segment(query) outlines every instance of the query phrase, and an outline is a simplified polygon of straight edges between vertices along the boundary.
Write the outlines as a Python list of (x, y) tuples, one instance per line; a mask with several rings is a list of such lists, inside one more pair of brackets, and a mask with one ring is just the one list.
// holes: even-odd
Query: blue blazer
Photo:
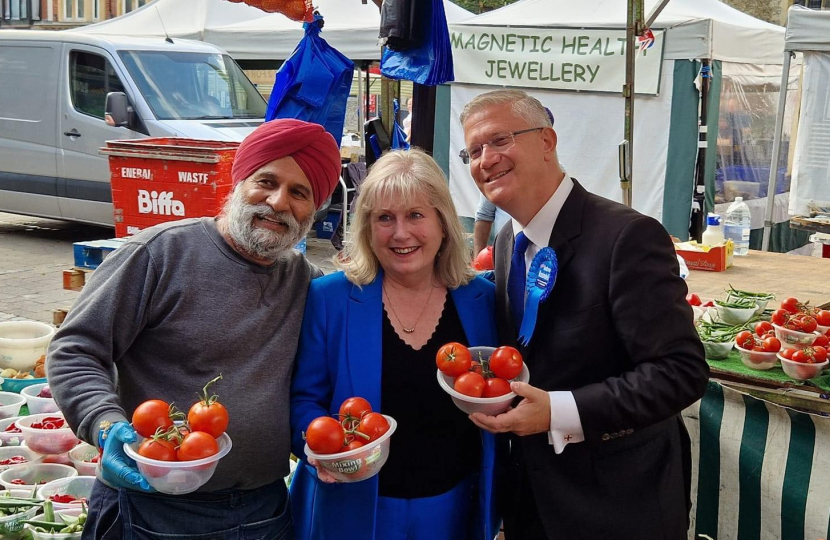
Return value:
[[(340, 405), (347, 397), (358, 396), (368, 399), (374, 410), (381, 410), (381, 381), (382, 275), (361, 288), (350, 283), (341, 272), (319, 278), (311, 282), (307, 300), (291, 392), (291, 424), (293, 453), (301, 459), (290, 486), (291, 502), (297, 540), (374, 540), (376, 506), (378, 494), (378, 476), (351, 484), (328, 484), (318, 481), (315, 468), (308, 465), (305, 458), (302, 432), (315, 417), (338, 414)], [(497, 345), (497, 331), (494, 318), (495, 302), (494, 284), (477, 277), (468, 284), (451, 291), (462, 325), (471, 345)], [(474, 540), (492, 540), (498, 533), (501, 519), (496, 509), (495, 487), (497, 475), (496, 436), (482, 431), (483, 448), (479, 484)]]

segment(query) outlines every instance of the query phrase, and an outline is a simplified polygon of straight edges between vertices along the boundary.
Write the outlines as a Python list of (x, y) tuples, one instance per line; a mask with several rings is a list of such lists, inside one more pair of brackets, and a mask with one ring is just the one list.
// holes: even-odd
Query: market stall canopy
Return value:
[[(754, 64), (781, 64), (785, 28), (756, 19), (717, 0), (671, 0), (658, 17), (652, 28), (668, 28), (664, 59), (705, 59)], [(627, 0), (583, 0), (579, 2), (568, 0), (522, 0), (515, 3), (464, 21), (458, 25), (533, 27), (625, 28), (627, 19)], [(645, 0), (645, 14), (650, 13), (660, 0)]]
[[(226, 0), (156, 0), (139, 9), (117, 18), (73, 30), (77, 32), (106, 35), (185, 38), (208, 42), (225, 50), (236, 60), (284, 60), (291, 54), (303, 36), (302, 24), (291, 20), (279, 13), (269, 14), (243, 3), (233, 3)], [(325, 18), (325, 26), (321, 35), (329, 44), (352, 60), (380, 60), (378, 37), (380, 13), (373, 1), (364, 4), (359, 0), (315, 0), (314, 5)], [(457, 22), (474, 16), (470, 12), (446, 0), (444, 1), (448, 22)]]
[(830, 11), (821, 11), (813, 10), (800, 6), (792, 6), (788, 12), (788, 20), (785, 38), (785, 50), (794, 51), (830, 51)]

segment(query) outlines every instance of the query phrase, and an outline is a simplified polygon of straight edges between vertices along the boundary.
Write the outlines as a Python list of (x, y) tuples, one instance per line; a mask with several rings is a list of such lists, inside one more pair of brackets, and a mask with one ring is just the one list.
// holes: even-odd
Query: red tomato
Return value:
[(522, 371), (523, 361), (521, 354), (517, 349), (507, 346), (502, 346), (495, 350), (489, 360), (489, 367), (495, 376), (509, 380), (511, 380), (518, 376)]
[(780, 355), (786, 359), (791, 360), (792, 360), (792, 356), (795, 351), (794, 349), (783, 349), (780, 351)]
[(774, 328), (769, 322), (765, 321), (759, 321), (755, 326), (755, 332), (758, 336), (763, 337), (768, 334), (774, 334)]
[(826, 348), (822, 346), (814, 346), (807, 349), (812, 349), (812, 356), (816, 363), (823, 363), (827, 359), (828, 353)]
[(781, 348), (781, 344), (779, 339), (773, 336), (768, 336), (763, 341), (763, 350), (766, 352), (779, 352)]
[(827, 348), (830, 344), (830, 338), (826, 335), (820, 335), (815, 338), (815, 339), (812, 344), (814, 346), (821, 346)]
[(686, 296), (686, 301), (692, 306), (701, 306), (702, 302), (701, 299), (698, 294), (694, 293), (688, 293)]
[(194, 431), (185, 436), (177, 451), (177, 457), (179, 461), (191, 461), (206, 458), (216, 454), (219, 450), (216, 439), (206, 432), (198, 431)]
[(365, 415), (361, 420), (356, 430), (370, 438), (363, 443), (375, 441), (388, 431), (390, 426), (385, 417), (379, 413), (373, 412)]
[(795, 362), (804, 363), (813, 363), (813, 358), (808, 355), (804, 350), (795, 350), (792, 355), (791, 360)]
[(373, 412), (370, 403), (365, 399), (361, 397), (352, 397), (345, 400), (341, 405), (339, 409), (339, 417), (341, 421), (350, 420), (358, 420), (368, 413)]
[(708, 300), (708, 301), (702, 304), (701, 307), (714, 307), (715, 305), (713, 301), (714, 300)]
[(817, 327), (817, 322), (815, 318), (811, 316), (803, 316), (798, 319), (800, 327), (802, 332), (811, 333), (815, 331)]
[(511, 392), (510, 384), (507, 380), (497, 377), (492, 377), (485, 380), (485, 386), (481, 397), (490, 398), (505, 395)]
[(473, 269), (478, 271), (493, 270), (494, 266), (493, 247), (488, 245), (477, 254), (472, 264)]
[(736, 339), (736, 344), (740, 347), (746, 349), (751, 349), (755, 344), (755, 340), (751, 332), (747, 331), (742, 331), (737, 334)]
[(469, 370), (472, 362), (472, 358), (468, 348), (459, 343), (451, 342), (442, 346), (439, 350), (436, 356), (436, 363), (439, 370), (446, 375), (452, 377), (457, 377)]
[(485, 385), (485, 381), (483, 377), (477, 373), (473, 372), (467, 372), (457, 377), (454, 383), (454, 389), (459, 393), (473, 397), (482, 397)]
[(137, 433), (145, 438), (150, 438), (155, 434), (158, 428), (164, 430), (168, 429), (174, 424), (170, 417), (170, 406), (166, 401), (155, 399), (142, 402), (134, 411), (132, 417), (132, 424)]
[(781, 308), (792, 314), (798, 313), (800, 310), (800, 306), (798, 300), (795, 298), (790, 297), (785, 299), (781, 304)]
[(364, 442), (360, 438), (356, 437), (350, 442), (344, 445), (340, 451), (344, 452), (358, 448), (364, 446)]
[(148, 438), (141, 443), (138, 448), (139, 455), (151, 459), (162, 461), (177, 461), (177, 454), (175, 444), (171, 441), (162, 439)]
[(229, 417), (227, 409), (222, 404), (218, 402), (218, 396), (208, 392), (209, 387), (223, 378), (221, 374), (207, 383), (204, 387), (202, 392), (200, 401), (193, 404), (188, 413), (187, 420), (192, 432), (200, 431), (210, 434), (213, 438), (217, 438), (223, 434), (227, 428), (229, 421)]
[(830, 326), (830, 311), (826, 310), (818, 310), (815, 315), (818, 324), (822, 326)]
[(331, 417), (323, 416), (314, 419), (309, 425), (305, 433), (305, 439), (310, 449), (314, 452), (320, 454), (331, 454), (340, 452), (345, 443), (345, 433), (342, 426), (339, 421)]
[(480, 362), (476, 361), (473, 361), (469, 370), (483, 376), (483, 368)]
[(783, 309), (780, 309), (775, 311), (771, 317), (771, 322), (779, 326), (784, 326), (789, 319), (789, 312)]

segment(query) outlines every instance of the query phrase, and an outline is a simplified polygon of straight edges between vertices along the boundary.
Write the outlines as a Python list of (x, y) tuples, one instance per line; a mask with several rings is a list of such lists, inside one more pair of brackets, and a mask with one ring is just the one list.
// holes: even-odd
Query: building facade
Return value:
[(0, 0), (0, 27), (9, 28), (68, 29), (93, 23), (119, 16), (145, 5), (152, 0)]

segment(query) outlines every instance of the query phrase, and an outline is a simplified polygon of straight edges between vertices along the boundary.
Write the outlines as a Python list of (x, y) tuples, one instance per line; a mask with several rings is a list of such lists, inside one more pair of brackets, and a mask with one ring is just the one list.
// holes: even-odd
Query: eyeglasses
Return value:
[(537, 127), (528, 129), (505, 133), (496, 134), (492, 139), (485, 143), (474, 145), (467, 149), (463, 149), (459, 152), (459, 156), (464, 164), (468, 164), (472, 161), (477, 161), (482, 157), (485, 146), (489, 146), (493, 151), (502, 152), (512, 147), (515, 143), (515, 136), (544, 129), (544, 127)]

